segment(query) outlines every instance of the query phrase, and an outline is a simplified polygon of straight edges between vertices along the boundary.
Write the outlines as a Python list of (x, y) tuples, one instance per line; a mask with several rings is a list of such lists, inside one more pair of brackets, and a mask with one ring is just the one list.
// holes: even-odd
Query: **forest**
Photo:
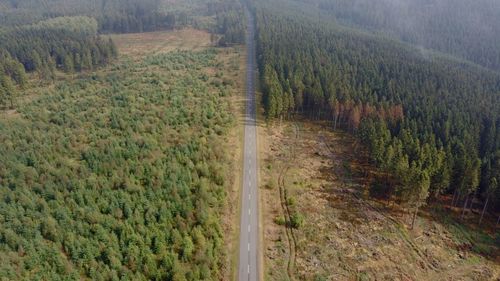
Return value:
[(57, 83), (54, 89), (48, 89), (32, 101), (17, 107), (18, 115), (0, 120), (0, 154), (0, 249), (1, 254), (0, 279), (78, 280), (82, 277), (97, 280), (204, 280), (218, 279), (225, 250), (219, 221), (227, 179), (228, 160), (220, 141), (234, 122), (225, 98), (229, 86), (221, 84), (215, 85), (202, 69), (217, 66), (215, 49), (195, 53), (186, 51), (150, 56), (144, 62), (116, 64), (110, 72), (90, 74), (87, 78)]
[[(474, 62), (485, 67), (496, 70), (500, 70), (500, 37), (500, 2), (493, 0), (480, 0), (472, 2), (465, 0), (426, 0), (422, 1), (408, 0), (303, 0), (297, 2), (304, 5), (302, 11), (307, 11), (317, 17), (368, 31), (372, 33), (386, 36), (400, 40), (419, 46), (424, 53), (429, 49), (449, 54), (456, 57)], [(280, 5), (284, 6), (289, 5), (283, 0)]]
[(44, 1), (38, 0), (20, 1), (2, 0), (0, 3), (1, 24), (8, 26), (29, 24), (50, 18), (65, 16), (78, 16), (82, 15), (94, 18), (99, 22), (99, 31), (110, 32), (135, 32), (150, 31), (160, 28), (171, 28), (175, 26), (177, 21), (182, 22), (187, 20), (187, 13), (161, 13), (160, 1), (152, 0), (136, 0), (124, 1), (114, 0), (108, 1), (104, 0), (78, 1), (70, 1), (52, 0)]
[(343, 26), (327, 18), (319, 18), (309, 11), (300, 1), (290, 2), (285, 10), (279, 3), (256, 1), (254, 8), (257, 16), (259, 64), (265, 111), (268, 118), (289, 118), (297, 114), (316, 120), (329, 120), (333, 128), (341, 128), (355, 134), (369, 148), (372, 161), (385, 173), (385, 177), (372, 183), (373, 194), (398, 201), (414, 208), (416, 216), (419, 207), (443, 194), (453, 194), (453, 205), (460, 206), (465, 212), (474, 207), (473, 203), (480, 199), (482, 211), (500, 209), (500, 190), (497, 183), (500, 178), (500, 75), (470, 63), (433, 53), (423, 56), (419, 48), (403, 43)]
[(137, 58), (119, 55), (117, 45), (104, 33), (170, 29), (205, 22), (206, 29), (223, 46), (243, 43), (244, 25), (240, 3), (230, 0), (213, 2), (185, 1), (161, 8), (160, 1), (15, 1), (0, 1), (0, 156), (0, 280), (219, 280), (226, 274), (227, 250), (222, 223), (226, 194), (231, 178), (226, 144), (228, 132), (235, 122), (228, 97), (234, 84), (223, 76), (226, 64), (220, 61), (217, 42), (209, 42), (215, 47), (194, 51), (190, 50), (153, 53)]
[(177, 28), (188, 25), (203, 25), (203, 17), (213, 17), (216, 13), (224, 14), (233, 8), (241, 5), (239, 1), (229, 0), (218, 1), (214, 0), (165, 1), (159, 0), (88, 0), (84, 1), (74, 0), (69, 1), (65, 0), (0, 0), (0, 26), (16, 26), (35, 23), (47, 19), (66, 16), (85, 16), (97, 19), (99, 33), (119, 33), (142, 32)]
[(27, 73), (36, 73), (41, 80), (54, 80), (56, 70), (68, 73), (79, 72), (85, 70), (90, 70), (98, 66), (105, 65), (117, 56), (117, 50), (112, 41), (103, 39), (97, 35), (97, 22), (93, 19), (85, 17), (63, 17), (46, 20), (35, 24), (15, 27), (0, 32), (0, 76), (0, 107), (13, 107), (18, 88), (23, 88), (27, 82)]
[(220, 34), (222, 34), (222, 36), (219, 40), (218, 44), (221, 46), (226, 46), (234, 44), (243, 44), (245, 40), (246, 19), (243, 11), (243, 7), (241, 3), (228, 1), (219, 3), (218, 4), (216, 10), (216, 27), (215, 31)]
[[(56, 79), (56, 70), (68, 73), (87, 71), (107, 64), (117, 56), (117, 50), (112, 41), (102, 39), (100, 34), (104, 32), (137, 32), (167, 29), (186, 26), (190, 24), (202, 26), (214, 34), (221, 46), (228, 46), (234, 44), (242, 44), (244, 40), (244, 17), (241, 3), (231, 0), (212, 2), (195, 1), (184, 7), (179, 4), (171, 6), (172, 13), (153, 20), (144, 13), (152, 13), (160, 9), (160, 1), (117, 2), (109, 1), (86, 3), (84, 7), (80, 4), (51, 0), (49, 1), (8, 1), (1, 6), (0, 14), (5, 13), (4, 31), (0, 29), (0, 106), (13, 108), (19, 89), (24, 87), (28, 78), (26, 73), (36, 73), (38, 78), (48, 81)], [(122, 11), (127, 14), (126, 20), (117, 20), (118, 24), (112, 22), (116, 20), (105, 11)], [(200, 15), (211, 15), (211, 23), (201, 25)], [(18, 13), (26, 14), (26, 21), (20, 21)], [(148, 25), (136, 19), (155, 22)], [(96, 11), (101, 11), (105, 15), (98, 15)], [(191, 20), (187, 19), (187, 13), (191, 14)], [(12, 21), (7, 15), (13, 14)], [(131, 16), (131, 12), (138, 13)]]

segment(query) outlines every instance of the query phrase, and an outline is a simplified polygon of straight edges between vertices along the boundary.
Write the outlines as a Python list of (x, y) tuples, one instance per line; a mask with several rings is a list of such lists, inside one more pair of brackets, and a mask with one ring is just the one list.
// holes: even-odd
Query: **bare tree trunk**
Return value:
[(454, 207), (456, 198), (458, 192), (457, 191), (457, 187), (454, 191), (452, 200), (451, 205), (453, 207)]
[(474, 192), (473, 196), (470, 201), (469, 210), (472, 214), (473, 203), (474, 205), (474, 199), (476, 198), (477, 192), (477, 188)]
[(483, 219), (485, 211), (486, 211), (489, 200), (489, 196), (488, 196), (486, 201), (483, 207), (483, 208), (479, 222), (479, 226), (480, 225)]
[(458, 207), (460, 202), (461, 197), (461, 193), (459, 190), (457, 193), (457, 197), (455, 202), (454, 207)]
[(413, 230), (414, 226), (418, 212), (419, 209), (418, 204), (413, 215), (411, 226), (411, 230), (412, 228)]
[(497, 227), (500, 222), (500, 216), (499, 214), (496, 225), (497, 225)]
[(465, 214), (466, 208), (468, 201), (469, 197), (467, 194), (466, 198), (463, 208), (461, 218), (463, 220)]

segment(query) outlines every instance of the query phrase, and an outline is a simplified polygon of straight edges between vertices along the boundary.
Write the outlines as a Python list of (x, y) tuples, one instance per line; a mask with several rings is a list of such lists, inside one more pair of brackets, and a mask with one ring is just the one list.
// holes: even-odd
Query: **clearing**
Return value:
[(472, 229), (472, 224), (458, 224), (454, 216), (441, 207), (430, 206), (421, 212), (414, 230), (408, 230), (409, 216), (394, 207), (386, 208), (384, 203), (373, 200), (368, 197), (366, 173), (376, 170), (368, 164), (366, 152), (350, 134), (330, 131), (325, 124), (312, 124), (308, 122), (277, 122), (262, 130), (260, 134), (263, 183), (262, 189), (264, 226), (266, 280), (500, 280), (500, 263), (497, 236)]
[(197, 51), (205, 49), (212, 46), (210, 33), (204, 31), (191, 28), (184, 28), (178, 30), (123, 34), (110, 35), (110, 36), (117, 46), (121, 55), (129, 56), (133, 58), (178, 50), (184, 50)]

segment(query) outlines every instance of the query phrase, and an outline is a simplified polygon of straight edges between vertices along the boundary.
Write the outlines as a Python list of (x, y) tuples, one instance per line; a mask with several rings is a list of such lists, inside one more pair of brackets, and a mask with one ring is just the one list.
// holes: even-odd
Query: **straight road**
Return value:
[(258, 187), (257, 182), (258, 176), (257, 171), (257, 151), (255, 91), (255, 43), (254, 39), (255, 29), (253, 15), (246, 10), (247, 20), (247, 28), (246, 42), (247, 50), (247, 66), (246, 89), (246, 107), (244, 137), (244, 172), (242, 185), (240, 233), (239, 261), (238, 278), (239, 281), (255, 281), (259, 279), (259, 238)]

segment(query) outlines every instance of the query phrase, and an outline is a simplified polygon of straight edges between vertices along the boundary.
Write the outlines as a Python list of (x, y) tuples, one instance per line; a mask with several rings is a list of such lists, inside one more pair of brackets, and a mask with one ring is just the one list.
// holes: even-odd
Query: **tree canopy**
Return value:
[(498, 154), (500, 147), (500, 75), (472, 64), (430, 52), (424, 56), (420, 49), (403, 43), (342, 26), (333, 21), (316, 17), (301, 7), (301, 1), (280, 5), (281, 1), (275, 2), (255, 1), (255, 9), (257, 17), (259, 65), (266, 113), (269, 118), (285, 116), (298, 112), (312, 119), (331, 120), (334, 127), (341, 127), (356, 134), (369, 147), (373, 161), (383, 170), (395, 176), (389, 181), (400, 200), (412, 203), (425, 202), (428, 196), (457, 191), (461, 198), (484, 192), (493, 178), (498, 178)]

